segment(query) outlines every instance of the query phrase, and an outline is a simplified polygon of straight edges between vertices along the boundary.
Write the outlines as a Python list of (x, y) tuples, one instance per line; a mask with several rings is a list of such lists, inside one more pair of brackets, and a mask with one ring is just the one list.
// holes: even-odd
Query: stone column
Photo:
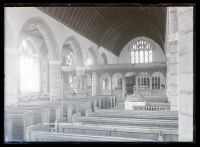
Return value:
[(193, 141), (193, 116), (193, 104), (193, 100), (196, 98), (193, 98), (193, 8), (191, 7), (179, 7), (177, 8), (178, 20), (178, 54), (177, 52), (178, 60), (178, 79), (177, 77), (178, 83), (178, 102), (179, 116), (178, 114), (179, 120), (179, 141)]
[(167, 45), (166, 51), (167, 55), (167, 95), (170, 101), (171, 106), (171, 110), (178, 110), (179, 141), (193, 141), (193, 7), (169, 7), (167, 10), (167, 15), (168, 19), (167, 24), (168, 28)]
[(166, 52), (167, 58), (167, 91), (166, 93), (170, 102), (171, 111), (172, 110), (178, 110), (177, 102), (178, 90), (178, 74), (177, 76), (178, 68), (178, 48), (177, 43), (178, 37), (177, 26), (178, 28), (177, 19), (178, 19), (177, 15), (177, 11), (175, 7), (172, 7), (168, 8), (168, 19), (167, 24), (169, 24), (168, 29), (168, 35), (167, 42), (168, 40), (167, 50), (167, 54)]
[(57, 100), (61, 100), (61, 61), (54, 61), (56, 60), (48, 62), (50, 63), (50, 100), (53, 101)]
[(40, 58), (41, 66), (41, 70), (40, 71), (41, 75), (41, 79), (40, 77), (41, 81), (40, 84), (41, 82), (41, 91), (44, 95), (45, 94), (49, 93), (48, 89), (49, 90), (48, 86), (49, 88), (49, 64), (48, 59), (44, 58), (44, 60), (42, 56), (42, 61)]

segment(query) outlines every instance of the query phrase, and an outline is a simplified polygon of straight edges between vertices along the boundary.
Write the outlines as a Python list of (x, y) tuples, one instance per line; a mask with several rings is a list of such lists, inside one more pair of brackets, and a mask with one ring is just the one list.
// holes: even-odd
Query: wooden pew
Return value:
[(98, 110), (95, 112), (88, 113), (88, 116), (102, 117), (117, 118), (132, 118), (149, 119), (153, 119), (170, 120), (178, 120), (178, 112), (176, 111), (161, 111), (157, 112), (151, 111), (153, 112), (145, 111), (140, 111), (122, 110)]
[(176, 129), (170, 129), (154, 127), (137, 127), (129, 126), (109, 125), (91, 125), (78, 123), (74, 124), (66, 123), (60, 123), (59, 126), (58, 132), (72, 134), (79, 134), (101, 136), (123, 137), (129, 138), (146, 139), (157, 141), (162, 141), (159, 139), (161, 134), (161, 139), (164, 141), (177, 141), (178, 139), (178, 130)]
[(62, 102), (63, 104), (63, 114), (66, 118), (68, 122), (71, 122), (72, 120), (72, 115), (76, 113), (81, 113), (81, 115), (85, 116), (88, 111), (90, 111), (94, 112), (99, 109), (106, 109), (115, 107), (116, 100), (115, 96), (109, 95), (104, 95), (102, 96), (96, 96), (78, 97), (65, 97)]
[[(138, 139), (122, 137), (101, 136), (91, 135), (86, 135), (70, 133), (71, 134), (67, 133), (49, 132), (46, 128), (46, 130), (42, 127), (45, 125), (39, 124), (37, 125), (28, 127), (27, 130), (27, 132), (26, 141), (31, 142), (39, 142), (37, 141), (43, 142), (41, 141), (50, 142), (71, 142), (75, 141), (82, 142), (102, 142), (138, 142), (145, 141), (147, 142), (152, 141), (154, 140), (142, 139)], [(41, 130), (43, 131), (40, 131)]]
[[(16, 107), (10, 106), (6, 106), (5, 109), (6, 125), (7, 124), (5, 128), (7, 139), (9, 141), (15, 141), (15, 140), (19, 141), (23, 141), (25, 137), (24, 135), (25, 133), (26, 127), (29, 126), (40, 123), (45, 123), (51, 125), (51, 123), (55, 123), (55, 120), (62, 117), (60, 113), (62, 112), (58, 111), (57, 113), (58, 106), (57, 108), (57, 104), (55, 105), (33, 105), (27, 104), (29, 105), (19, 105)], [(16, 133), (13, 135), (12, 131), (13, 132), (18, 132), (19, 134), (18, 136), (17, 133)], [(24, 115), (27, 113), (28, 113), (28, 115)], [(55, 127), (54, 125), (51, 127)]]
[(113, 125), (115, 124), (123, 126), (147, 126), (152, 127), (157, 126), (155, 127), (172, 128), (177, 128), (178, 126), (178, 121), (176, 120), (169, 120), (149, 119), (141, 119), (125, 118), (127, 119), (121, 118), (117, 118), (99, 117), (88, 117), (76, 116), (75, 118), (75, 122), (80, 122), (86, 124), (90, 124), (109, 125)]
[(36, 105), (35, 104), (33, 105), (32, 103), (24, 105), (24, 103), (22, 106), (22, 104), (18, 106), (19, 108), (24, 109), (37, 109), (41, 111), (40, 114), (41, 112), (43, 120), (42, 123), (55, 123), (55, 120), (59, 118), (60, 118), (64, 117), (61, 115), (63, 115), (62, 110), (62, 104), (59, 102), (55, 102), (53, 103), (40, 104)]
[(25, 136), (26, 127), (31, 126), (33, 123), (33, 115), (32, 111), (5, 111), (5, 118), (4, 122), (5, 126), (4, 125), (6, 140), (7, 142), (18, 141), (23, 141)]

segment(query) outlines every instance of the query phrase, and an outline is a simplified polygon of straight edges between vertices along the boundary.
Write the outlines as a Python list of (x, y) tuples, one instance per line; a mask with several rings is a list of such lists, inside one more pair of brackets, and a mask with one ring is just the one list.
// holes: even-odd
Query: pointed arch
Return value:
[(23, 26), (21, 31), (20, 32), (18, 39), (18, 46), (19, 46), (22, 40), (23, 40), (27, 33), (31, 32), (29, 31), (34, 31), (36, 30), (40, 32), (46, 44), (48, 51), (48, 55), (51, 60), (58, 60), (60, 59), (58, 45), (56, 39), (55, 39), (51, 29), (44, 19), (40, 17), (33, 17), (29, 19), (28, 19)]
[(74, 36), (69, 36), (71, 37), (68, 37), (65, 41), (63, 45), (63, 47), (68, 46), (70, 45), (72, 50), (73, 50), (76, 60), (76, 65), (79, 66), (83, 66), (84, 64), (83, 60), (83, 56), (82, 51), (80, 45), (78, 41)]
[(93, 48), (91, 46), (88, 50), (86, 57), (86, 62), (85, 63), (87, 66), (87, 61), (90, 56), (92, 59), (91, 58), (92, 62), (93, 63), (90, 63), (96, 65), (97, 63), (97, 56)]
[(107, 58), (105, 54), (106, 53), (102, 53), (100, 57), (101, 61), (100, 60), (101, 64), (107, 65), (105, 64), (108, 64)]

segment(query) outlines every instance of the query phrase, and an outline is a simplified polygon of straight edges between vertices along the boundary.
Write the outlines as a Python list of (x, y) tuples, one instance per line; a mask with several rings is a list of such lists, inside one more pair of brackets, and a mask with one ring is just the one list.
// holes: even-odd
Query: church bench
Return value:
[(56, 119), (61, 118), (62, 116), (62, 107), (61, 103), (57, 102), (59, 103), (54, 102), (56, 103), (37, 104), (39, 105), (31, 104), (25, 104), (17, 106), (22, 109), (37, 109), (41, 111), (41, 113), (43, 116), (42, 115), (43, 120), (42, 122), (50, 123), (54, 123)]
[(71, 133), (66, 133), (50, 132), (46, 129), (42, 129), (42, 132), (41, 129), (42, 127), (40, 126), (44, 126), (42, 124), (38, 124), (38, 125), (28, 127), (27, 130), (27, 132), (26, 141), (33, 142), (49, 142), (47, 141), (54, 142), (71, 142), (76, 141), (81, 142), (79, 141), (90, 142), (111, 142), (145, 142), (143, 141), (149, 142), (154, 140), (146, 139), (139, 139), (133, 138), (119, 137), (105, 136), (87, 135)]
[(127, 138), (123, 137), (124, 138), (118, 137), (111, 137), (88, 135), (69, 134), (61, 133), (45, 132), (33, 131), (31, 135), (31, 140), (29, 141), (36, 142), (151, 142), (154, 140), (140, 139)]
[[(56, 117), (55, 115), (56, 111), (53, 107), (51, 111), (51, 106), (47, 106), (39, 105), (38, 106), (34, 105), (18, 105), (17, 107), (11, 106), (7, 106), (5, 107), (5, 111), (6, 123), (10, 124), (6, 126), (5, 129), (6, 132), (11, 132), (11, 133), (7, 133), (9, 137), (7, 137), (7, 140), (12, 141), (16, 140), (16, 137), (18, 141), (19, 140), (23, 141), (26, 128), (28, 126), (40, 123), (45, 123), (49, 124), (51, 123), (55, 123)], [(20, 134), (18, 136), (17, 133), (14, 134), (16, 135), (12, 135), (12, 131), (13, 132), (17, 132)], [(28, 115), (24, 115), (27, 113), (28, 113)], [(26, 123), (29, 122), (28, 124)], [(59, 113), (58, 115), (60, 115)]]
[(23, 141), (25, 137), (25, 132), (27, 127), (32, 125), (33, 123), (33, 115), (32, 111), (28, 110), (24, 111), (10, 111), (6, 110), (5, 113), (4, 127), (5, 133), (5, 141), (11, 142), (14, 141)]
[(100, 96), (94, 96), (80, 97), (74, 96), (76, 97), (65, 97), (62, 102), (63, 104), (63, 113), (64, 117), (66, 117), (68, 122), (71, 122), (72, 120), (72, 115), (76, 113), (81, 113), (82, 116), (86, 115), (87, 111), (92, 110), (90, 111), (94, 112), (99, 109), (106, 109), (110, 108), (115, 107), (116, 100), (115, 96), (109, 95), (104, 95)]
[(155, 126), (154, 128), (148, 127), (135, 127), (129, 126), (109, 125), (98, 125), (80, 124), (82, 123), (76, 124), (63, 123), (59, 124), (59, 132), (65, 133), (84, 134), (102, 136), (122, 137), (130, 138), (147, 139), (158, 141), (160, 140), (160, 136), (163, 141), (177, 141), (178, 139), (178, 130), (176, 129), (156, 128)]
[(42, 110), (37, 108), (38, 107), (26, 107), (28, 108), (20, 107), (16, 107), (12, 108), (9, 108), (9, 111), (7, 108), (5, 111), (10, 112), (14, 111), (12, 112), (19, 112), (30, 111), (33, 115), (33, 124), (41, 123), (42, 121)]
[(158, 120), (146, 119), (139, 119), (125, 118), (127, 119), (122, 118), (118, 118), (100, 117), (85, 117), (77, 116), (74, 118), (75, 122), (81, 122), (85, 124), (104, 124), (109, 125), (109, 124), (113, 125), (114, 124), (121, 125), (125, 125), (125, 126), (129, 125), (136, 126), (134, 125), (141, 126), (147, 126), (151, 127), (155, 126), (162, 127), (173, 128), (177, 128), (178, 126), (178, 121), (176, 120), (162, 120), (156, 119)]
[(105, 112), (114, 113), (119, 112), (129, 114), (142, 114), (140, 113), (149, 114), (178, 114), (178, 111), (168, 111), (170, 110), (158, 112), (154, 111), (153, 112), (143, 111), (139, 111), (125, 110), (112, 109), (106, 110), (108, 109), (102, 109), (104, 110), (101, 109), (96, 112)]
[(155, 119), (161, 119), (166, 120), (164, 119), (174, 120), (178, 120), (178, 113), (174, 112), (145, 112), (146, 111), (142, 112), (137, 112), (129, 111), (125, 112), (117, 110), (109, 110), (111, 111), (105, 110), (99, 110), (95, 112), (88, 113), (88, 116), (106, 117), (117, 118), (142, 118), (146, 119), (144, 118)]

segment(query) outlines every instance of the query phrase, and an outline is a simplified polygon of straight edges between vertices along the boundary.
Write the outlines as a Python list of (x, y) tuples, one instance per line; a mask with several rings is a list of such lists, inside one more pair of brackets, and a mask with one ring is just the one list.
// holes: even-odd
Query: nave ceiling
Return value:
[(152, 39), (160, 45), (163, 50), (164, 46), (166, 25), (166, 7), (112, 7), (108, 6), (102, 7), (96, 7), (38, 7), (38, 9), (49, 15), (73, 30), (84, 36), (90, 40), (94, 42), (99, 46), (103, 46), (111, 52), (118, 56), (125, 45), (132, 39), (139, 36), (144, 36), (148, 37)]

